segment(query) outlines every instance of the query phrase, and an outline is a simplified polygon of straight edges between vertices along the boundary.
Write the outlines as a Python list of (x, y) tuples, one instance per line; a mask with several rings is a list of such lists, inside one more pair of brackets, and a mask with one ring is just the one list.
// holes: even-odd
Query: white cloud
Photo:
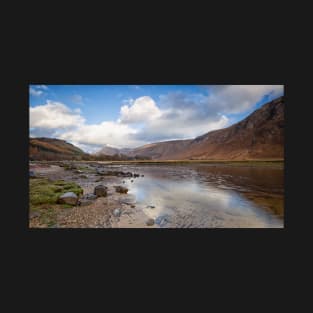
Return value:
[(76, 112), (75, 112), (70, 109), (62, 103), (48, 100), (46, 104), (34, 107), (30, 107), (30, 127), (33, 128), (56, 129), (61, 128), (76, 127), (84, 123), (84, 118)]
[(240, 113), (252, 108), (252, 107), (266, 95), (269, 95), (271, 99), (278, 97), (284, 93), (284, 85), (216, 85), (214, 86), (208, 86), (209, 94), (208, 99), (208, 105), (211, 109), (216, 111), (221, 112), (228, 114), (233, 113)]
[(149, 121), (141, 132), (137, 134), (137, 138), (148, 142), (181, 139), (190, 139), (206, 133), (212, 130), (223, 128), (228, 126), (229, 120), (225, 115), (218, 116), (213, 119), (210, 117), (196, 118), (192, 115), (196, 113), (192, 110), (181, 110), (172, 109), (168, 110), (165, 110), (159, 118)]
[(64, 133), (59, 137), (62, 139), (87, 145), (102, 145), (102, 146), (107, 144), (111, 146), (120, 148), (125, 147), (135, 147), (144, 143), (143, 141), (137, 140), (133, 138), (135, 134), (139, 131), (127, 125), (112, 121), (106, 121), (99, 124), (94, 124), (90, 125), (86, 124), (82, 125), (76, 129)]
[(127, 105), (123, 105), (120, 110), (120, 123), (139, 123), (154, 119), (161, 115), (161, 113), (155, 102), (151, 97), (147, 96), (143, 96), (138, 98), (134, 101)]
[(35, 88), (30, 87), (29, 91), (31, 95), (35, 96), (39, 96), (43, 94), (43, 91), (34, 89)]
[(35, 87), (39, 89), (48, 90), (48, 87), (45, 85), (36, 85)]
[(48, 100), (46, 104), (30, 108), (30, 126), (33, 134), (49, 134), (68, 141), (89, 152), (93, 152), (105, 145), (120, 148), (128, 147), (132, 148), (153, 142), (168, 140), (193, 138), (213, 130), (223, 128), (229, 125), (230, 121), (227, 115), (245, 112), (251, 108), (266, 95), (274, 98), (283, 94), (283, 86), (272, 86), (268, 85), (260, 86), (207, 86), (208, 95), (198, 94), (171, 93), (159, 97), (158, 105), (149, 95), (133, 99), (124, 100), (120, 110), (120, 117), (115, 121), (104, 121), (98, 124), (86, 124), (79, 108), (72, 110), (62, 103)]

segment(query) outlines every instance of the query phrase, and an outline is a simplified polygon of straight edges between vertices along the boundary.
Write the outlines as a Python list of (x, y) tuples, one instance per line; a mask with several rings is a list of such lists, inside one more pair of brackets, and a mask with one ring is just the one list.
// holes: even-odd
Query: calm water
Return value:
[(158, 227), (189, 227), (193, 228), (230, 227), (284, 227), (284, 204), (283, 169), (279, 168), (257, 167), (241, 167), (206, 164), (198, 164), (196, 165), (148, 165), (119, 167), (126, 171), (130, 171), (144, 175), (144, 177), (135, 178), (133, 182), (125, 180), (130, 192), (136, 199), (137, 204), (141, 206), (146, 216), (154, 218)]

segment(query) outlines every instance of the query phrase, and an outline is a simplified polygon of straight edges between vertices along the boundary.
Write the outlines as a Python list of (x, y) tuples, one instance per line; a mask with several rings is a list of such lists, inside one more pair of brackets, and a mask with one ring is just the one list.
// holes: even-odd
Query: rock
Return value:
[(76, 170), (77, 168), (74, 164), (70, 164), (69, 167), (70, 170)]
[(102, 185), (99, 185), (95, 187), (94, 191), (94, 195), (96, 195), (98, 197), (106, 197), (107, 195), (107, 189), (108, 189), (107, 187)]
[(58, 198), (58, 203), (65, 204), (76, 205), (78, 201), (78, 196), (73, 192), (66, 192)]
[(141, 177), (144, 177), (144, 175), (141, 175)]
[(123, 193), (127, 193), (128, 191), (128, 189), (124, 187), (120, 186), (114, 186), (116, 192)]
[(121, 214), (121, 210), (119, 209), (114, 209), (113, 214), (115, 217), (119, 217)]
[(141, 175), (137, 174), (134, 174), (134, 177), (139, 177)]
[(131, 205), (131, 208), (135, 208), (135, 205)]
[(130, 181), (133, 182), (133, 180)]
[(94, 202), (92, 200), (84, 199), (80, 199), (79, 201), (79, 205), (82, 206), (86, 206), (91, 204)]
[(104, 174), (103, 170), (102, 170), (98, 168), (96, 170), (96, 174), (99, 175), (104, 175)]
[(171, 219), (169, 215), (167, 214), (163, 214), (165, 215), (162, 215), (156, 218), (155, 223), (162, 227), (166, 225), (165, 224), (171, 221)]
[(148, 204), (147, 208), (151, 208), (151, 209), (155, 208), (155, 206), (149, 205)]
[(92, 194), (88, 193), (90, 194), (86, 194), (81, 198), (89, 200), (93, 200), (97, 199), (97, 196), (93, 194)]
[(29, 217), (30, 219), (38, 217), (41, 215), (39, 212), (30, 212)]
[(150, 218), (146, 221), (146, 225), (149, 226), (153, 226), (154, 224), (154, 219)]
[(35, 178), (36, 176), (34, 171), (29, 171), (29, 177), (31, 178)]
[(75, 173), (76, 173), (80, 174), (84, 172), (80, 170), (76, 170)]

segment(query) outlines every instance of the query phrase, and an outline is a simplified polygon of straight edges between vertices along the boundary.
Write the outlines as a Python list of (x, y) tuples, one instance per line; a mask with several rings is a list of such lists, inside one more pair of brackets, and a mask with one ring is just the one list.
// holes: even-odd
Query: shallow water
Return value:
[(196, 164), (191, 165), (166, 165), (112, 166), (127, 171), (138, 173), (144, 177), (125, 179), (125, 183), (129, 189), (129, 194), (134, 196), (137, 204), (146, 217), (155, 219), (156, 226), (160, 227), (199, 228), (234, 228), (239, 227), (250, 228), (269, 227), (280, 228), (284, 226), (284, 204), (283, 169), (279, 168), (217, 165), (207, 164)]

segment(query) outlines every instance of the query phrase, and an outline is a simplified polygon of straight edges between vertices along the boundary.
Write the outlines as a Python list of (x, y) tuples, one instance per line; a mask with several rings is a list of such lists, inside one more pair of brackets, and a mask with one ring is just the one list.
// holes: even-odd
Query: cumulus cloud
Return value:
[[(66, 140), (89, 152), (95, 152), (105, 145), (120, 148), (134, 148), (149, 143), (158, 141), (195, 138), (212, 130), (223, 128), (229, 126), (230, 121), (227, 115), (245, 112), (253, 108), (257, 102), (267, 96), (269, 100), (283, 94), (283, 86), (272, 85), (254, 86), (249, 85), (245, 86), (226, 85), (228, 86), (206, 86), (207, 94), (188, 94), (179, 92), (162, 95), (155, 100), (148, 96), (124, 100), (120, 109), (120, 114), (118, 119), (114, 121), (106, 121), (96, 124), (87, 124), (81, 113), (80, 109), (70, 109), (65, 104), (48, 100), (46, 104), (30, 108), (30, 120), (31, 134), (37, 135), (44, 134), (49, 134), (58, 138)], [(81, 98), (75, 98), (80, 102)]]
[(84, 119), (79, 113), (75, 112), (70, 109), (65, 105), (63, 103), (47, 100), (46, 104), (34, 107), (30, 107), (30, 127), (33, 128), (56, 129), (60, 128), (63, 129), (80, 125), (84, 123)]
[(45, 85), (36, 85), (35, 87), (39, 89), (48, 90), (48, 87)]
[(134, 147), (142, 144), (145, 142), (136, 139), (134, 135), (139, 131), (129, 126), (113, 121), (106, 121), (99, 124), (93, 124), (91, 125), (85, 124), (76, 129), (68, 131), (59, 136), (61, 139), (68, 140), (72, 142), (75, 142), (86, 145), (104, 145), (108, 144), (114, 147), (122, 148), (127, 147)]
[(208, 99), (208, 105), (212, 111), (225, 112), (223, 113), (233, 114), (240, 113), (250, 109), (259, 101), (266, 95), (271, 99), (273, 99), (284, 94), (284, 85), (215, 85), (213, 86), (208, 86), (207, 88), (209, 92)]
[(273, 99), (283, 94), (284, 90), (283, 85), (217, 85), (215, 86), (206, 86), (208, 94), (188, 94), (180, 92), (171, 93), (159, 96), (159, 104), (163, 109), (158, 109), (159, 113), (156, 117), (149, 120), (145, 125), (144, 130), (136, 135), (138, 139), (152, 141), (191, 138), (193, 138), (213, 130), (223, 128), (229, 126), (230, 121), (227, 114), (236, 114), (246, 112), (254, 107), (258, 101), (262, 100), (264, 96), (268, 96), (268, 100)]
[(35, 96), (39, 96), (43, 94), (43, 91), (34, 89), (35, 88), (30, 87), (29, 91), (31, 95)]
[(139, 123), (144, 122), (158, 118), (161, 113), (155, 102), (151, 97), (147, 96), (143, 96), (138, 98), (134, 101), (127, 105), (123, 105), (120, 110), (120, 123)]

